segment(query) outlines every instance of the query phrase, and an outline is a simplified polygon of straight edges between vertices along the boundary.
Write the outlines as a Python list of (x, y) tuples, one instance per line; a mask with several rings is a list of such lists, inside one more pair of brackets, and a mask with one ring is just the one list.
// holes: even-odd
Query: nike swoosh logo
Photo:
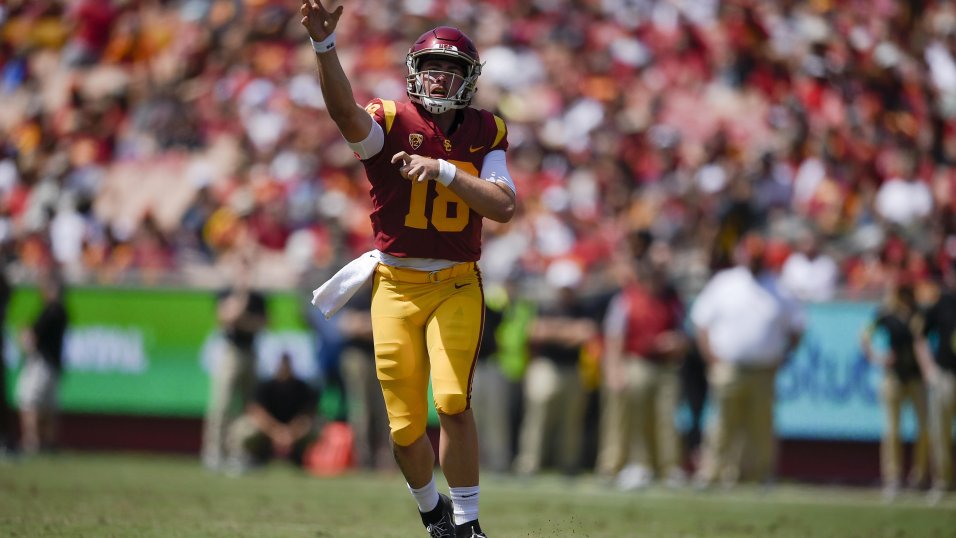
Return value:
[(484, 145), (476, 147), (472, 146), (469, 147), (469, 151), (472, 153), (479, 151), (485, 147)]
[(460, 289), (466, 286), (470, 285), (470, 283), (465, 283), (461, 284), (456, 284), (453, 286), (457, 289)]
[(479, 494), (477, 493), (474, 493), (470, 494), (464, 494), (460, 497), (465, 498), (470, 498), (475, 496)]

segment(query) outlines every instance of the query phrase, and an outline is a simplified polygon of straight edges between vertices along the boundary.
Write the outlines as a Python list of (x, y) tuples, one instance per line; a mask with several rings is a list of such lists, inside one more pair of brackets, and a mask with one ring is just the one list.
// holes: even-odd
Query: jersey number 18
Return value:
[[(410, 200), (409, 211), (404, 219), (405, 226), (417, 229), (427, 229), (430, 220), (426, 214), (426, 207), (429, 186), (434, 185), (436, 189), (436, 195), (432, 203), (431, 222), (439, 232), (460, 232), (467, 226), (469, 217), (469, 209), (462, 199), (447, 187), (434, 181), (418, 181), (413, 179)], [(477, 177), (479, 173), (472, 163), (450, 160), (452, 164)], [(454, 204), (453, 216), (449, 216), (450, 208)]]

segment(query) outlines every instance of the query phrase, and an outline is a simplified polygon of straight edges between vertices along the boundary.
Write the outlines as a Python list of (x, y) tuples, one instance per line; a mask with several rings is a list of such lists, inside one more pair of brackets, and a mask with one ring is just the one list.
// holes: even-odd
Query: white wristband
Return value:
[(321, 54), (329, 51), (335, 48), (335, 31), (328, 36), (320, 42), (316, 42), (315, 40), (310, 37), (311, 44), (315, 52)]
[(457, 168), (454, 164), (442, 159), (438, 159), (439, 169), (439, 173), (436, 181), (447, 187), (454, 181), (457, 172)]

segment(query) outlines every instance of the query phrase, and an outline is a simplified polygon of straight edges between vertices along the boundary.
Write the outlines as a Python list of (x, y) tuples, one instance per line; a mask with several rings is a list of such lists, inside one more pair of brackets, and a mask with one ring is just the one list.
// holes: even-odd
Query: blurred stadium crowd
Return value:
[[(475, 105), (496, 111), (509, 122), (510, 166), (520, 192), (520, 214), (506, 227), (486, 223), (484, 273), (490, 281), (543, 274), (553, 261), (574, 260), (597, 288), (614, 282), (613, 260), (627, 254), (621, 245), (658, 242), (678, 288), (687, 293), (698, 291), (713, 270), (727, 265), (736, 239), (756, 228), (770, 237), (773, 262), (781, 268), (792, 255), (796, 264), (818, 250), (829, 260), (810, 289), (794, 285), (804, 299), (873, 295), (896, 272), (924, 280), (956, 260), (956, 9), (951, 2), (930, 0), (750, 0), (407, 1), (360, 0), (348, 3), (338, 47), (359, 99), (404, 97), (404, 55), (411, 40), (436, 20), (458, 25), (473, 35), (485, 63)], [(217, 265), (240, 253), (255, 251), (263, 284), (290, 288), (308, 267), (334, 267), (370, 246), (365, 174), (331, 122), (325, 120), (312, 55), (297, 16), (298, 2), (270, 0), (13, 0), (0, 7), (0, 150), (0, 238), (24, 272), (58, 262), (78, 282), (221, 284)]]

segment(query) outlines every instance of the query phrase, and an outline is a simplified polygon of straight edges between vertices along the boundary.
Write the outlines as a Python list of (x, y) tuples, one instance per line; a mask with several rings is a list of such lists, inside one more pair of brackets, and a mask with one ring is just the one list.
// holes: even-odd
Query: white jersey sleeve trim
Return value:
[(362, 161), (372, 157), (381, 151), (384, 147), (385, 140), (384, 131), (379, 123), (373, 120), (369, 135), (363, 140), (355, 143), (349, 142), (348, 146)]
[(504, 150), (493, 150), (486, 155), (483, 161), (480, 178), (495, 183), (500, 182), (504, 184), (516, 194), (516, 187), (508, 169)]

